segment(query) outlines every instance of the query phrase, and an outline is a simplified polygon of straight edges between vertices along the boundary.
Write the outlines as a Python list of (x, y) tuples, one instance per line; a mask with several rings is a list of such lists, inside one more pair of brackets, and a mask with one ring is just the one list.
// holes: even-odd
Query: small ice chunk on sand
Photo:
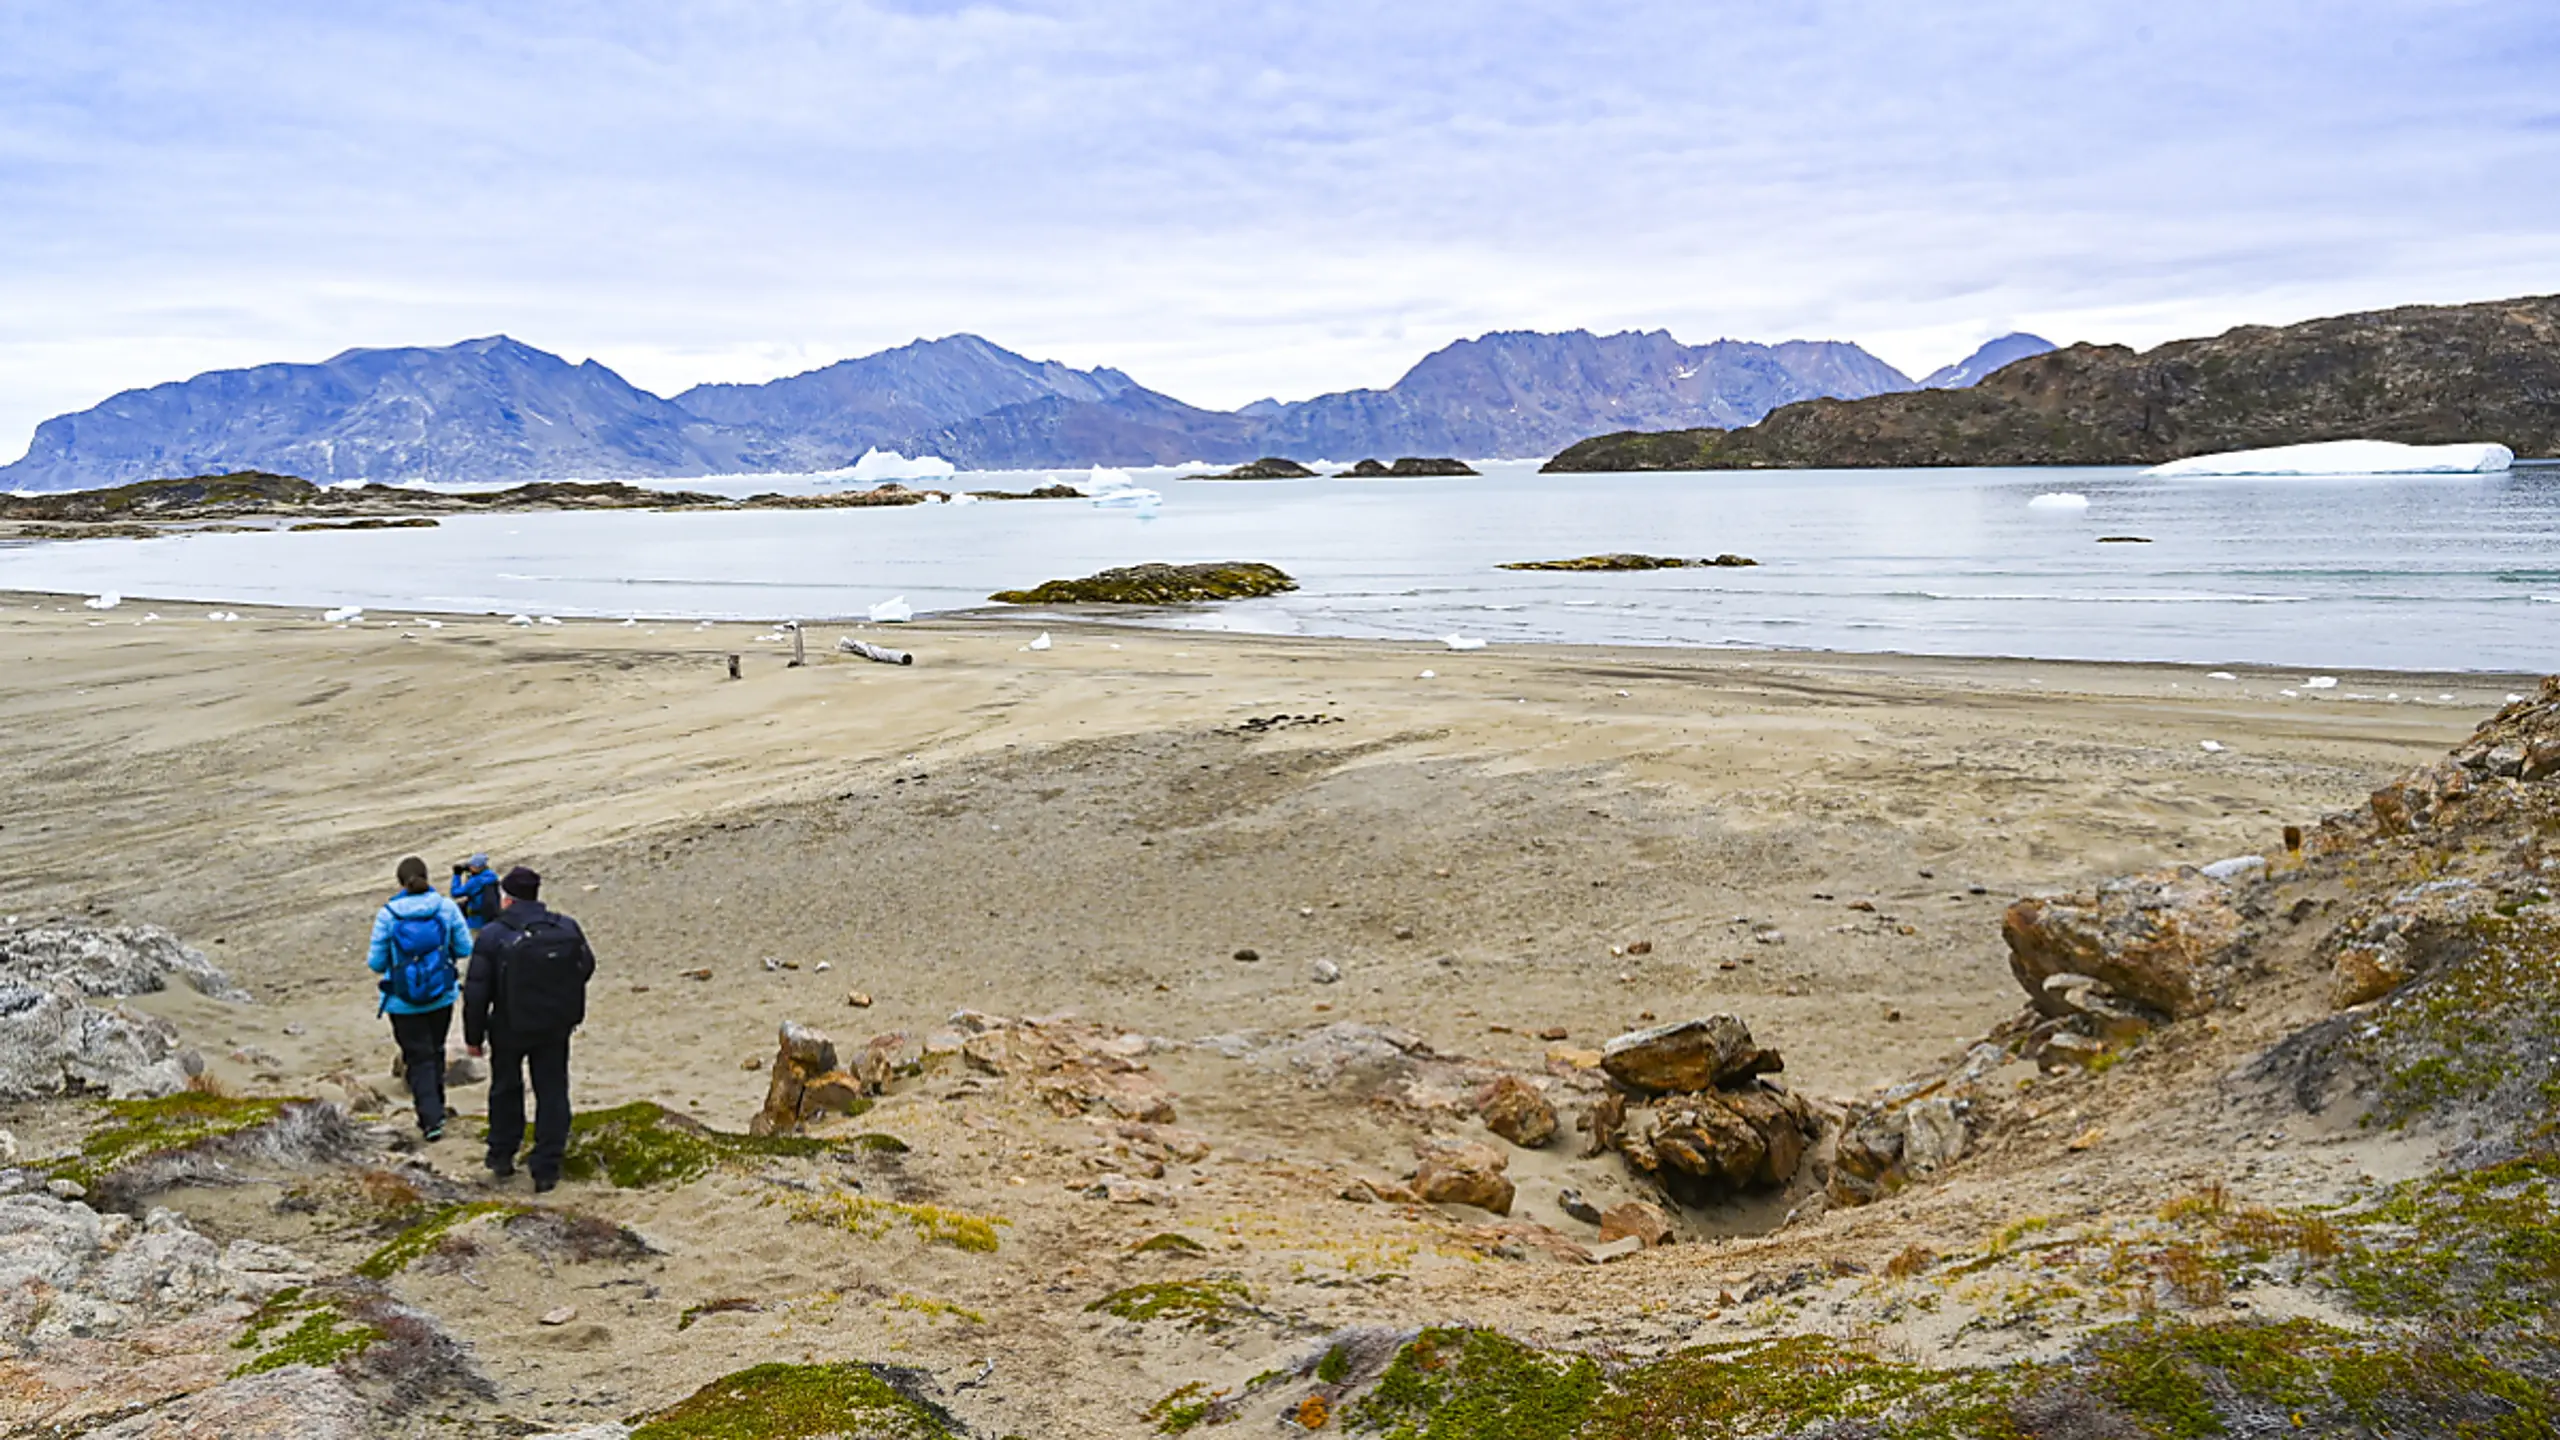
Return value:
[(1419, 672), (1418, 678), (1427, 680), (1436, 678), (1436, 671), (1429, 669)]
[(2507, 472), (2514, 460), (2513, 451), (2501, 443), (2414, 445), (2372, 440), (2342, 440), (2210, 454), (2168, 463), (2146, 470), (2147, 475), (2164, 479), (2245, 476), (2323, 476), (2413, 474), (2474, 474)]
[(2302, 682), (2303, 688), (2317, 690), (2334, 689), (2339, 681), (2334, 676), (2315, 675)]
[(82, 602), (85, 608), (102, 611), (114, 609), (122, 603), (122, 597), (117, 592), (107, 591), (95, 596), (89, 597)]
[(2202, 874), (2217, 880), (2230, 880), (2266, 868), (2267, 862), (2261, 855), (2244, 855), (2219, 860), (2199, 867)]
[(876, 623), (905, 623), (912, 619), (914, 611), (904, 595), (900, 595), (889, 600), (870, 605), (867, 610), (868, 619)]
[(1441, 637), (1443, 644), (1452, 651), (1466, 651), (1479, 650), (1485, 647), (1486, 643), (1483, 639), (1454, 633)]
[(1044, 631), (1039, 634), (1022, 648), (1028, 651), (1046, 651), (1052, 648), (1052, 643), (1049, 634)]
[(531, 617), (523, 614), (517, 614), (510, 617), (508, 624), (516, 626), (529, 626), (534, 623)]
[(2036, 495), (2027, 504), (2031, 510), (2054, 512), (2082, 512), (2089, 508), (2090, 502), (2086, 496), (2073, 492), (2053, 492)]
[(2207, 678), (2222, 681), (2236, 681), (2238, 677), (2233, 673), (2225, 671), (2215, 671), (2208, 674)]
[(324, 622), (336, 624), (359, 620), (364, 612), (363, 606), (341, 606), (324, 611), (322, 618)]
[(2227, 748), (2219, 742), (2212, 740), (2202, 740), (2199, 747), (2206, 753), (2222, 753)]
[(554, 626), (561, 625), (563, 622), (554, 616), (547, 615), (540, 618), (539, 623), (545, 625), (550, 625)]

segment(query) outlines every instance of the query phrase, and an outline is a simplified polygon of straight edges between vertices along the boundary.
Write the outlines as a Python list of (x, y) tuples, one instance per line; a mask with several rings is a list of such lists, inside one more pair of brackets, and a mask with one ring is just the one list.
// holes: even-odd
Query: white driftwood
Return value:
[(874, 644), (847, 636), (839, 639), (837, 648), (842, 652), (856, 655), (879, 663), (898, 665), (911, 665), (913, 661), (912, 653)]

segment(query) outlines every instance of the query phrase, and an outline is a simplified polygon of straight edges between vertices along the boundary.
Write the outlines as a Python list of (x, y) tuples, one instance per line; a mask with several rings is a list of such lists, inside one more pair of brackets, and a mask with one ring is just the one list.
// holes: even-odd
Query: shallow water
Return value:
[[(1542, 476), (1527, 462), (1491, 465), (1482, 479), (1217, 483), (1133, 472), (1166, 498), (1154, 514), (1063, 501), (808, 512), (542, 514), (450, 517), (436, 530), (198, 536), (0, 546), (0, 588), (99, 592), (214, 602), (622, 616), (858, 618), (870, 604), (903, 593), (921, 613), (982, 605), (988, 592), (1140, 561), (1268, 560), (1300, 579), (1298, 593), (1173, 617), (1173, 623), (1258, 632), (1424, 638), (1457, 633), (1493, 641), (1768, 646), (1921, 653), (2440, 669), (2542, 670), (2560, 657), (2560, 468), (2524, 467), (2504, 475), (2163, 481), (2123, 468)], [(1759, 567), (1618, 574), (1505, 573), (1497, 563), (1615, 550), (1755, 556)], [(1051, 475), (962, 476), (984, 488), (1024, 488)], [(2085, 511), (2029, 507), (2036, 495), (2085, 494)], [(770, 490), (771, 476), (687, 487)], [(2148, 544), (2099, 544), (2103, 535), (2142, 535)]]

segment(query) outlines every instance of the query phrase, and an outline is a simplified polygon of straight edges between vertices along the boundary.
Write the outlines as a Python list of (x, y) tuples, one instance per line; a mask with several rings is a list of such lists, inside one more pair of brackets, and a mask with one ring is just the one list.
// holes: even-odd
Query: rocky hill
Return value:
[(2560, 297), (2545, 296), (2451, 307), (2411, 307), (2326, 318), (2281, 328), (2242, 327), (2211, 338), (2173, 342), (2139, 354), (2123, 346), (2078, 345), (2011, 363), (1971, 388), (1915, 391), (1848, 401), (1815, 400), (1784, 407), (1746, 429), (1611, 433), (1571, 446), (1546, 467), (1549, 471), (2153, 463), (2219, 451), (2346, 438), (2425, 443), (2497, 440), (2524, 457), (2560, 457)]

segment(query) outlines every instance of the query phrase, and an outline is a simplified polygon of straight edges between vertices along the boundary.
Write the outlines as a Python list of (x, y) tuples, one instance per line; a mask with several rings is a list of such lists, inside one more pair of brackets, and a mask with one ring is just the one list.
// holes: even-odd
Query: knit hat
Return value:
[(484, 871), (488, 869), (490, 863), (488, 855), (484, 853), (474, 853), (469, 860), (469, 868), (474, 871)]
[(501, 889), (507, 895), (526, 900), (538, 899), (541, 878), (535, 871), (523, 866), (516, 866), (501, 879)]

